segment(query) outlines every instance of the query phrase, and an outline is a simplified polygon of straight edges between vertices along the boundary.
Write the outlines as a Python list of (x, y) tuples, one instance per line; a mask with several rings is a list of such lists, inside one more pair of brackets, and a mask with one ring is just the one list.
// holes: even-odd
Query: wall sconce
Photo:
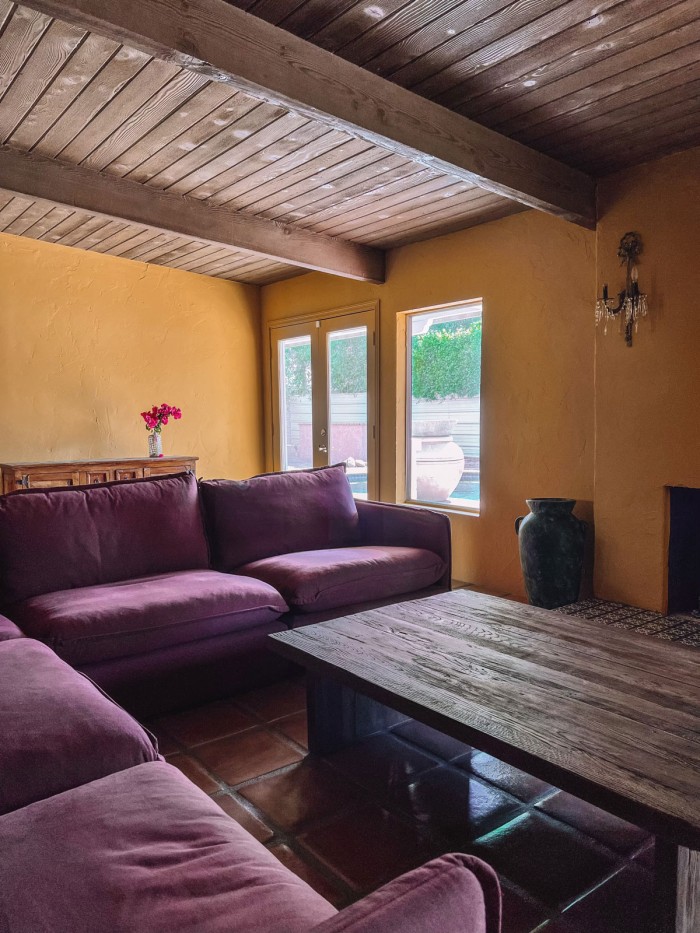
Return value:
[(609, 321), (621, 315), (625, 325), (625, 338), (627, 346), (632, 346), (632, 332), (637, 330), (639, 318), (647, 316), (648, 310), (647, 295), (639, 292), (637, 260), (642, 250), (641, 236), (635, 232), (627, 232), (620, 241), (618, 252), (622, 265), (626, 265), (626, 279), (625, 288), (618, 294), (617, 303), (608, 297), (608, 285), (604, 284), (602, 297), (596, 301), (595, 316), (596, 325), (603, 324), (605, 334)]

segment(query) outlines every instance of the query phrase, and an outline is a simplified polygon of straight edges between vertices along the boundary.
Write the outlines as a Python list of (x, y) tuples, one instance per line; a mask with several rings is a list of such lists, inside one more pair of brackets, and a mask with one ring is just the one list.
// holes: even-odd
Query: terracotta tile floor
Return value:
[(463, 850), (481, 855), (500, 872), (504, 891), (504, 933), (648, 933), (653, 860), (649, 837), (642, 831), (429, 728), (408, 721), (321, 761), (306, 757), (305, 690), (298, 678), (212, 704), (156, 720), (148, 725), (158, 736), (162, 753), (280, 859), (339, 908), (399, 874), (443, 852)]

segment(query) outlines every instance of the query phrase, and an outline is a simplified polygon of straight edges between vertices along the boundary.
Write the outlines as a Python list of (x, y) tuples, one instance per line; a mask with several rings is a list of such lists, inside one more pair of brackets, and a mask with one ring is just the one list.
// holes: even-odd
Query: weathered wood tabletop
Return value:
[(319, 753), (362, 736), (377, 726), (376, 709), (367, 715), (365, 696), (435, 727), (652, 831), (657, 837), (658, 901), (667, 901), (658, 929), (700, 933), (700, 800), (700, 651), (471, 591), (458, 591), (393, 605), (271, 636), (277, 651), (307, 668), (310, 674), (309, 699), (310, 749)]

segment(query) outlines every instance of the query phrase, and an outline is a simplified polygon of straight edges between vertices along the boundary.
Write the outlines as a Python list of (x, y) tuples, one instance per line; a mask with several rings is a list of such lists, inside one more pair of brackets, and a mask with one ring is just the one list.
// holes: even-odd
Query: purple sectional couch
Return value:
[(152, 737), (84, 677), (65, 664), (44, 645), (13, 632), (12, 624), (0, 617), (0, 631), (14, 635), (0, 642), (0, 772), (2, 776), (0, 807), (0, 929), (9, 933), (103, 933), (131, 933), (148, 930), (152, 933), (374, 933), (498, 933), (500, 926), (500, 892), (494, 871), (474, 857), (457, 854), (443, 856), (399, 878), (341, 913), (289, 870), (177, 770), (162, 760)]
[(269, 474), (243, 481), (196, 481), (192, 474), (81, 487), (19, 491), (0, 497), (0, 609), (27, 635), (42, 641), (75, 668), (85, 673), (134, 713), (150, 715), (214, 699), (279, 677), (289, 666), (267, 648), (267, 635), (287, 628), (449, 588), (450, 572), (450, 531), (447, 516), (427, 510), (354, 500), (342, 466), (295, 473)]

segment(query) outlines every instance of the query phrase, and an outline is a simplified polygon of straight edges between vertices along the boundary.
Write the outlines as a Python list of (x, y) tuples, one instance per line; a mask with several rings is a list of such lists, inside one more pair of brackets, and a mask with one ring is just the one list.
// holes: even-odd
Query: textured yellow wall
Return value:
[(601, 219), (598, 231), (598, 284), (609, 283), (612, 294), (625, 283), (616, 253), (620, 237), (631, 229), (642, 234), (644, 248), (639, 267), (639, 286), (650, 295), (651, 316), (640, 323), (632, 349), (615, 330), (596, 336), (596, 455), (595, 480), (596, 540), (596, 595), (658, 610), (665, 609), (667, 560), (667, 485), (700, 486), (700, 267), (698, 256), (700, 237), (700, 148), (611, 176), (600, 184)]
[(524, 596), (513, 521), (527, 511), (526, 496), (568, 496), (581, 500), (576, 513), (590, 520), (593, 488), (593, 314), (595, 267), (595, 234), (532, 210), (500, 221), (389, 252), (387, 282), (379, 287), (312, 273), (262, 289), (263, 314), (267, 322), (373, 299), (380, 300), (380, 489), (383, 500), (403, 501), (403, 490), (397, 487), (397, 429), (400, 437), (403, 415), (401, 364), (403, 345), (397, 334), (398, 313), (435, 304), (478, 298), (484, 301), (482, 392), (482, 510), (480, 516), (453, 516), (454, 576), (501, 593)]
[(138, 412), (163, 401), (182, 407), (183, 419), (163, 429), (164, 453), (198, 455), (200, 475), (244, 477), (262, 468), (262, 441), (258, 290), (197, 275), (0, 234), (0, 461), (73, 459), (145, 456), (148, 437)]

